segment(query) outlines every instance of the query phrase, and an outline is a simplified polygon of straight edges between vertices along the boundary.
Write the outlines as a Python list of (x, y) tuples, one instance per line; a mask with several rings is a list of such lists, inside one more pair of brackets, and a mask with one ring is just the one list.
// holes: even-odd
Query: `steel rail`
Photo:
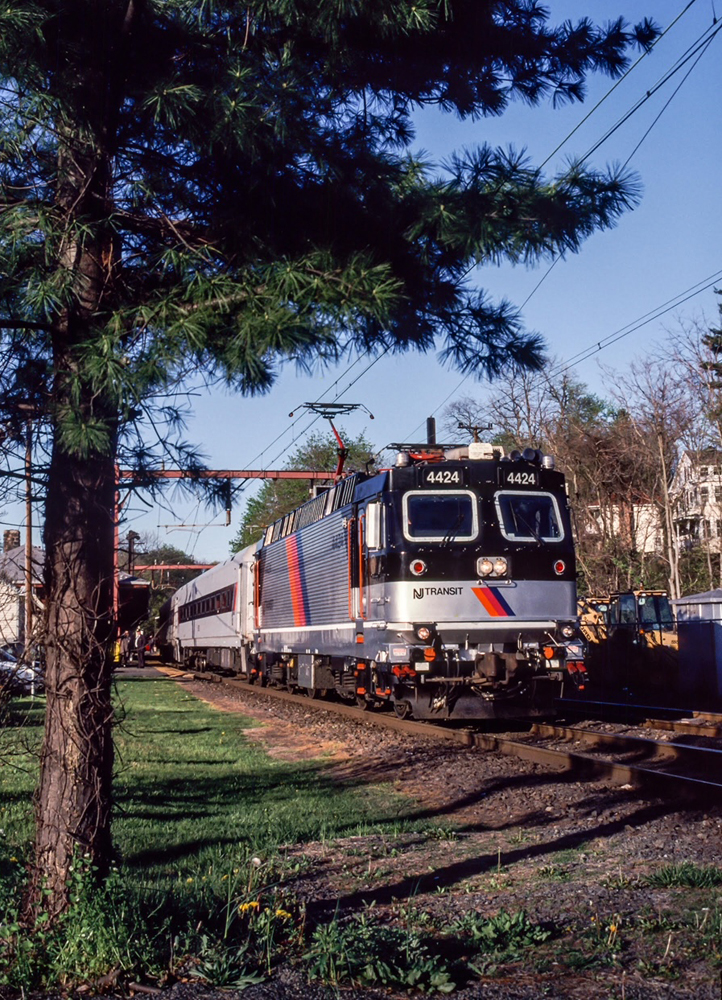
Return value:
[(674, 719), (693, 719), (714, 722), (722, 724), (722, 712), (700, 711), (687, 706), (638, 704), (633, 702), (615, 702), (587, 699), (583, 697), (561, 698), (556, 700), (557, 707), (563, 710), (583, 712), (610, 710), (616, 710), (644, 714), (653, 712), (674, 717)]

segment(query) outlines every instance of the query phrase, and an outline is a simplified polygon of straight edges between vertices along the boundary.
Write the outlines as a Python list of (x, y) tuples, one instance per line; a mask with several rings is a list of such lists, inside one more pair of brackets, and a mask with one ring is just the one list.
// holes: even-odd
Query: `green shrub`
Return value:
[(543, 943), (551, 936), (552, 931), (532, 922), (523, 909), (511, 914), (503, 911), (492, 917), (486, 917), (474, 912), (469, 913), (453, 925), (452, 930), (458, 935), (464, 938), (472, 948), (478, 952), (494, 952), (517, 951)]

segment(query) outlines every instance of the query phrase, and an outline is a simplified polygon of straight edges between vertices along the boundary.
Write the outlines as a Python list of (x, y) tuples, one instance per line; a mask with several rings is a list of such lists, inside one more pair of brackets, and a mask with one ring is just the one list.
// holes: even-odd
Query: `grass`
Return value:
[(0, 731), (0, 831), (0, 841), (10, 845), (13, 854), (26, 855), (33, 836), (33, 821), (32, 798), (37, 780), (37, 756), (41, 742), (44, 719), (44, 699), (23, 698), (12, 701)]
[(353, 790), (336, 784), (320, 761), (290, 763), (271, 759), (246, 733), (256, 723), (242, 716), (217, 711), (170, 682), (141, 679), (122, 682), (118, 690), (118, 723), (115, 735), (116, 759), (114, 841), (121, 864), (101, 890), (81, 858), (75, 868), (72, 910), (63, 927), (49, 934), (36, 933), (30, 943), (18, 922), (19, 898), (32, 843), (32, 793), (37, 779), (37, 752), (42, 734), (42, 704), (16, 701), (10, 723), (0, 730), (0, 818), (0, 984), (22, 989), (56, 983), (73, 984), (109, 973), (160, 978), (169, 974), (196, 974), (219, 985), (240, 985), (266, 972), (297, 934), (304, 915), (283, 885), (304, 862), (286, 859), (282, 846), (366, 833), (398, 831), (404, 820), (403, 802), (387, 788)]
[(173, 685), (160, 681), (129, 682), (122, 690), (126, 716), (116, 735), (116, 794), (118, 806), (113, 836), (126, 866), (165, 879), (204, 872), (236, 854), (270, 856), (285, 844), (330, 839), (364, 831), (370, 823), (396, 822), (399, 815), (399, 797), (372, 796), (369, 792), (341, 788), (329, 778), (326, 766), (316, 761), (292, 763), (271, 759), (245, 732), (256, 723), (239, 715), (218, 712)]

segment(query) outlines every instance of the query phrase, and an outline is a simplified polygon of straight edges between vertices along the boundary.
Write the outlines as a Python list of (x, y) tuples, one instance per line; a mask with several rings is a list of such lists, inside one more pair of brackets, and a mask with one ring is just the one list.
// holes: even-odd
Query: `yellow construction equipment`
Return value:
[(590, 687), (597, 689), (601, 687), (634, 692), (652, 692), (665, 697), (672, 697), (678, 685), (678, 634), (668, 595), (665, 591), (641, 589), (583, 598), (578, 603), (580, 629), (588, 645), (588, 653), (585, 659)]

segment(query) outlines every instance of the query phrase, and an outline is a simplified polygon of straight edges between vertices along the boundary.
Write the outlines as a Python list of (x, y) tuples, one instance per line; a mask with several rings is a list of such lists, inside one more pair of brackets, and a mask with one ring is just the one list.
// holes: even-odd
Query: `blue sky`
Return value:
[[(642, 202), (611, 230), (591, 236), (577, 256), (532, 269), (504, 267), (480, 269), (471, 277), (495, 299), (505, 297), (523, 309), (526, 328), (542, 333), (551, 355), (568, 361), (720, 272), (715, 286), (722, 287), (722, 189), (719, 165), (722, 161), (722, 31), (695, 64), (694, 57), (594, 152), (588, 163), (598, 167), (630, 160), (643, 185)], [(484, 396), (490, 387), (440, 367), (434, 354), (384, 358), (369, 368), (370, 359), (301, 377), (291, 368), (283, 373), (271, 393), (260, 399), (247, 399), (220, 391), (195, 397), (186, 437), (199, 445), (208, 465), (214, 468), (279, 468), (302, 437), (312, 418), (287, 415), (304, 402), (319, 399), (362, 403), (375, 415), (375, 421), (361, 410), (342, 420), (350, 435), (363, 431), (377, 445), (423, 437), (426, 419), (460, 395)], [(713, 0), (696, 0), (655, 47), (575, 132), (559, 151), (554, 151), (614, 85), (602, 75), (589, 80), (585, 103), (561, 108), (513, 106), (502, 118), (465, 122), (430, 111), (418, 116), (415, 148), (425, 150), (439, 163), (452, 151), (485, 143), (526, 149), (533, 163), (548, 161), (544, 171), (553, 176), (570, 157), (584, 155), (657, 83), (713, 24)], [(223, 516), (169, 493), (166, 509), (133, 504), (121, 529), (148, 532), (205, 560), (224, 559), (242, 516), (243, 500), (234, 507), (231, 528), (222, 527)], [(605, 385), (598, 361), (621, 370), (635, 356), (654, 352), (665, 330), (691, 317), (717, 321), (717, 299), (711, 287), (574, 367), (575, 374), (601, 396)], [(552, 23), (586, 14), (599, 23), (621, 15), (633, 23), (649, 14), (665, 29), (688, 5), (685, 0), (618, 0), (563, 2), (548, 2)], [(6, 508), (6, 521), (17, 523), (23, 513)], [(215, 526), (187, 530), (179, 525), (211, 523)]]

